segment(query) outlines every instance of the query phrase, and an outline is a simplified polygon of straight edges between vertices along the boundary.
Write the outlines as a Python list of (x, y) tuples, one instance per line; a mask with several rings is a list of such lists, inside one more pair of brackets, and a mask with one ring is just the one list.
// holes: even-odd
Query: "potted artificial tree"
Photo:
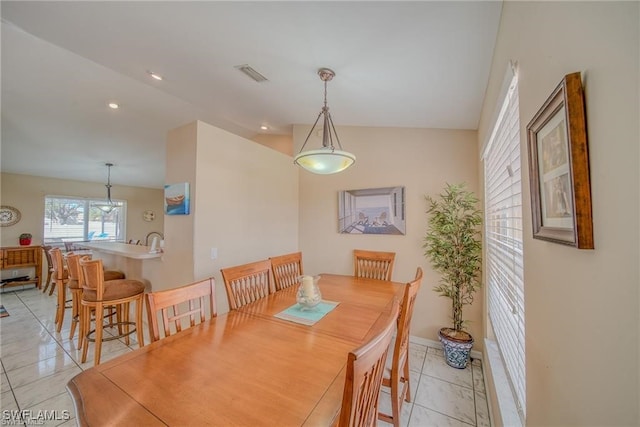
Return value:
[(453, 327), (440, 328), (439, 338), (443, 346), (447, 363), (452, 367), (464, 369), (469, 359), (469, 353), (473, 344), (473, 337), (464, 330), (463, 307), (472, 303), (475, 292), (480, 287), (481, 253), (480, 225), (482, 221), (482, 213), (477, 207), (479, 201), (474, 194), (466, 189), (464, 184), (447, 184), (443, 193), (436, 198), (425, 196), (430, 208), (426, 211), (429, 215), (427, 232), (424, 241), (425, 256), (430, 260), (434, 269), (442, 274), (438, 287), (434, 287), (434, 291), (451, 299)]

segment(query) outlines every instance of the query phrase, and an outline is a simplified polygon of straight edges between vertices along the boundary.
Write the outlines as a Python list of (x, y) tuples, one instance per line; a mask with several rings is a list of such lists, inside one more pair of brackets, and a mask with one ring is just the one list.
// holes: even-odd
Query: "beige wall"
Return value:
[[(1, 173), (1, 191), (0, 196), (1, 204), (12, 206), (20, 210), (22, 216), (20, 222), (12, 226), (0, 228), (2, 246), (18, 246), (18, 236), (24, 232), (30, 232), (33, 236), (32, 244), (42, 244), (44, 225), (44, 199), (45, 195), (103, 198), (107, 195), (104, 183), (97, 183), (66, 180), (25, 175)], [(162, 191), (158, 189), (113, 185), (112, 192), (112, 199), (127, 200), (127, 215), (126, 222), (127, 232), (126, 239), (139, 239), (144, 241), (147, 234), (152, 231), (163, 232), (162, 197)], [(150, 209), (156, 213), (156, 219), (150, 223), (143, 220), (143, 212)]]
[[(49, 195), (100, 198), (105, 198), (106, 191), (103, 183), (84, 182), (15, 174), (1, 173), (0, 178), (1, 182), (0, 195), (0, 204), (16, 207), (21, 213), (21, 219), (16, 225), (0, 228), (0, 242), (2, 246), (19, 246), (19, 235), (24, 232), (30, 232), (33, 236), (32, 245), (42, 245), (44, 228), (44, 196)], [(127, 200), (126, 239), (144, 239), (149, 232), (154, 231), (163, 232), (162, 197), (162, 191), (158, 189), (113, 185), (112, 192), (113, 199)], [(143, 212), (150, 209), (156, 213), (156, 219), (150, 223), (143, 220)], [(43, 255), (43, 269), (47, 268), (46, 261)]]
[[(167, 217), (166, 224), (167, 265), (175, 266), (175, 262), (181, 262), (192, 271), (179, 279), (169, 283), (165, 281), (154, 288), (166, 288), (213, 276), (216, 280), (216, 298), (219, 312), (227, 312), (228, 306), (220, 269), (263, 259), (276, 255), (297, 251), (298, 244), (298, 172), (289, 156), (202, 122), (195, 122), (170, 132), (167, 156), (167, 176), (178, 182), (191, 181), (192, 215)], [(172, 258), (173, 244), (179, 244), (185, 253), (181, 261)], [(211, 248), (217, 248), (218, 259), (211, 260)], [(190, 261), (187, 252), (192, 253)]]
[(162, 258), (162, 266), (151, 279), (153, 291), (160, 290), (188, 284), (194, 281), (193, 256), (193, 246), (195, 230), (194, 212), (195, 204), (195, 197), (198, 187), (196, 179), (197, 131), (196, 121), (170, 131), (167, 136), (165, 178), (165, 184), (189, 183), (190, 201), (190, 215), (165, 215), (165, 246)]
[[(521, 132), (521, 153), (523, 161), (525, 313), (526, 325), (527, 425), (639, 425), (640, 336), (639, 299), (639, 145), (639, 11), (639, 2), (505, 2), (479, 134), (479, 145), (484, 141), (495, 106), (497, 94), (509, 60), (518, 61)], [(593, 208), (595, 250), (583, 250), (532, 239), (525, 127), (564, 75), (576, 71), (582, 71), (585, 89)]]
[[(393, 276), (394, 281), (408, 282), (415, 276), (416, 268), (420, 265), (426, 273), (417, 299), (412, 326), (412, 335), (435, 340), (439, 329), (450, 324), (451, 310), (450, 300), (438, 296), (432, 289), (439, 279), (424, 256), (422, 246), (427, 222), (425, 213), (427, 206), (424, 195), (438, 195), (447, 182), (466, 182), (473, 191), (478, 190), (477, 136), (475, 131), (466, 131), (384, 128), (339, 127), (337, 131), (344, 149), (353, 152), (357, 157), (356, 163), (344, 172), (333, 175), (316, 175), (300, 169), (300, 247), (303, 252), (305, 273), (313, 274), (326, 273), (353, 274), (353, 248), (397, 252)], [(338, 191), (391, 186), (406, 186), (406, 235), (350, 235), (338, 233), (337, 206)], [(475, 350), (482, 347), (482, 296), (479, 292), (477, 301), (465, 310), (465, 317), (471, 321), (470, 329), (476, 340)], [(309, 130), (309, 126), (294, 126), (294, 146), (297, 153)]]
[(291, 135), (280, 135), (262, 134), (258, 134), (252, 138), (252, 141), (256, 142), (260, 144), (271, 148), (275, 150), (288, 155), (289, 156), (293, 156), (293, 140)]

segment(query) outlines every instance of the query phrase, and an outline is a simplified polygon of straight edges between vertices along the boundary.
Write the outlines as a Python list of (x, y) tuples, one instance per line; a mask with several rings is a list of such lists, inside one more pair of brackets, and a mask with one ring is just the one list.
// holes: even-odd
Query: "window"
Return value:
[(49, 196), (45, 196), (44, 234), (44, 245), (61, 246), (67, 242), (74, 242), (94, 240), (123, 240), (125, 235), (126, 201), (114, 201), (114, 207), (110, 210), (105, 204), (105, 200), (101, 199), (96, 200), (83, 198)]
[(513, 391), (521, 422), (525, 419), (525, 352), (523, 256), (522, 200), (519, 117), (517, 82), (517, 75), (510, 69), (503, 87), (503, 101), (490, 137), (483, 152), (485, 188), (485, 254), (489, 320)]

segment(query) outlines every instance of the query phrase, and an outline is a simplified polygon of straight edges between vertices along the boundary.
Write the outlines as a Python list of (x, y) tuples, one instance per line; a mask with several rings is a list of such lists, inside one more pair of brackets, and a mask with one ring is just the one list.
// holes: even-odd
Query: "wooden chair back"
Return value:
[(400, 414), (403, 401), (411, 402), (409, 358), (409, 348), (410, 326), (416, 298), (421, 285), (423, 274), (423, 270), (418, 266), (416, 273), (415, 279), (406, 284), (398, 318), (396, 337), (393, 348), (393, 352), (390, 371), (385, 372), (382, 382), (383, 386), (390, 387), (391, 391), (392, 414), (379, 413), (378, 418), (383, 421), (391, 423), (396, 427), (400, 426)]
[(62, 251), (58, 248), (53, 248), (49, 250), (48, 262), (50, 258), (53, 268), (53, 276), (54, 280), (66, 280), (64, 272), (64, 260), (62, 255)]
[(103, 300), (104, 292), (104, 271), (102, 259), (92, 259), (88, 256), (82, 256), (80, 259), (80, 265), (82, 269), (83, 279), (84, 277), (82, 288), (94, 290), (96, 291), (96, 299), (99, 301)]
[(359, 277), (383, 280), (391, 280), (395, 257), (395, 252), (385, 252), (354, 249), (354, 276)]
[(268, 295), (275, 292), (275, 288), (272, 278), (271, 263), (268, 259), (242, 265), (221, 269), (222, 276), (224, 281), (230, 310), (234, 310)]
[[(177, 333), (182, 330), (182, 319), (189, 317), (190, 328), (195, 326), (197, 316), (200, 324), (206, 320), (206, 302), (208, 301), (210, 315), (211, 319), (217, 315), (215, 303), (215, 282), (212, 277), (192, 284), (168, 290), (146, 293), (146, 302), (151, 343), (161, 338), (158, 322), (158, 311), (161, 314), (164, 332), (164, 336), (168, 337), (171, 333), (171, 324), (173, 324)], [(188, 306), (184, 312), (180, 309)]]
[(66, 257), (68, 272), (69, 281), (73, 280), (78, 282), (79, 287), (82, 287), (81, 281), (84, 282), (82, 272), (80, 265), (80, 255), (73, 253), (69, 253)]
[(393, 308), (386, 324), (380, 334), (358, 348), (349, 353), (347, 362), (345, 383), (341, 410), (338, 422), (338, 427), (375, 426), (378, 414), (378, 399), (381, 388), (386, 359), (393, 333), (396, 326), (399, 311), (398, 302), (394, 301)]
[(52, 246), (46, 245), (43, 246), (43, 248), (45, 256), (47, 261), (48, 267), (50, 271), (53, 271), (53, 263), (51, 255), (49, 251), (52, 249)]
[(293, 253), (270, 258), (274, 279), (274, 283), (276, 291), (296, 285), (298, 282), (299, 277), (303, 275), (302, 254), (301, 252)]
[(43, 245), (42, 247), (46, 258), (48, 267), (47, 268), (47, 277), (44, 283), (43, 293), (44, 292), (46, 292), (50, 285), (52, 280), (52, 278), (54, 271), (53, 263), (50, 252), (49, 252), (52, 248), (52, 246), (47, 245)]

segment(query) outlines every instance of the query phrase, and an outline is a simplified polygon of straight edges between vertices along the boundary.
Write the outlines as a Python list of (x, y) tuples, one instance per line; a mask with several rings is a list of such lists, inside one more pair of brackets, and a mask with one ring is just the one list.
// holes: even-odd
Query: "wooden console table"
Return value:
[(1, 287), (4, 288), (23, 285), (34, 284), (39, 288), (41, 287), (42, 273), (42, 246), (17, 246), (15, 247), (0, 247), (0, 270), (34, 268), (35, 272), (33, 278), (26, 280), (16, 281), (4, 283)]

